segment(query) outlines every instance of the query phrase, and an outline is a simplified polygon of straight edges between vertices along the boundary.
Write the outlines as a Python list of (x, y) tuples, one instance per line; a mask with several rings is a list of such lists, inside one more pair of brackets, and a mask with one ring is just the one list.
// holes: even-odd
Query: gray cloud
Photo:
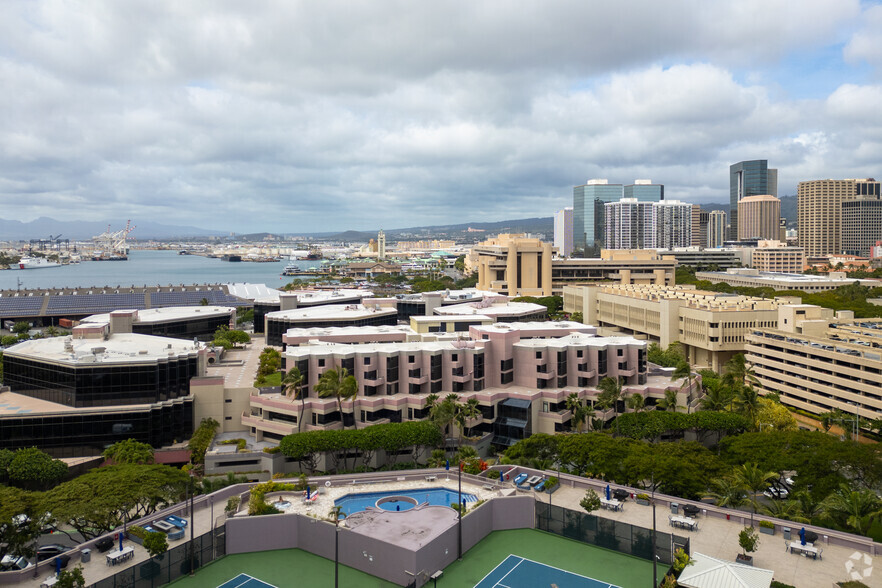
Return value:
[(624, 183), (644, 176), (666, 184), (671, 197), (700, 201), (726, 201), (728, 164), (741, 159), (766, 158), (780, 169), (781, 193), (793, 193), (798, 179), (873, 175), (882, 151), (879, 87), (846, 79), (825, 99), (807, 99), (788, 94), (786, 78), (765, 83), (767, 68), (801, 53), (843, 44), (846, 63), (878, 65), (882, 54), (872, 23), (882, 19), (877, 6), (862, 12), (858, 1), (712, 3), (697, 1), (597, 3), (536, 1), (414, 4), (410, 2), (191, 2), (8, 2), (0, 5), (0, 153), (0, 217), (28, 220), (43, 215), (69, 219), (140, 218), (232, 230), (309, 231), (402, 226), (548, 215), (571, 201), (572, 186), (597, 176)]

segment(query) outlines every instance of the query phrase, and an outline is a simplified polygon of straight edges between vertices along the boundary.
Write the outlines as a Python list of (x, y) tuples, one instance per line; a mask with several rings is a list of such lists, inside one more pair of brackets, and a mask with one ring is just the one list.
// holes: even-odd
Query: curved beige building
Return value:
[(780, 200), (773, 195), (756, 195), (743, 198), (738, 203), (738, 240), (754, 239), (771, 240), (777, 240), (779, 235)]

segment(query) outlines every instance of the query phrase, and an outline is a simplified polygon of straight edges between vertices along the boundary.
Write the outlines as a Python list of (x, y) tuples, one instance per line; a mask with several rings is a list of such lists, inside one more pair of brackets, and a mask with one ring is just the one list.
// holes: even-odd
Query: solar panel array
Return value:
[(51, 296), (47, 309), (47, 314), (60, 314), (69, 313), (73, 314), (92, 313), (102, 313), (122, 309), (145, 309), (145, 294), (122, 293), (124, 294), (98, 294)]
[(29, 296), (27, 297), (0, 297), (0, 318), (31, 316), (40, 312), (44, 299), (42, 296)]
[(205, 291), (164, 292), (150, 293), (151, 305), (153, 308), (174, 306), (196, 306), (200, 305), (203, 299), (207, 301), (209, 305), (230, 306), (240, 306), (249, 304), (249, 302), (232, 296), (221, 290), (209, 290)]

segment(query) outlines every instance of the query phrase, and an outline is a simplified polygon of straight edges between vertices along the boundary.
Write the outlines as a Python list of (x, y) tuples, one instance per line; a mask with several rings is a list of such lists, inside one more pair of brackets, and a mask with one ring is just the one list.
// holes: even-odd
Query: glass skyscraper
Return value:
[(597, 257), (605, 246), (605, 221), (604, 204), (621, 200), (623, 197), (634, 198), (642, 202), (658, 202), (664, 199), (664, 186), (652, 184), (650, 180), (636, 180), (633, 185), (611, 184), (605, 179), (590, 180), (584, 185), (574, 187), (574, 207), (573, 221), (574, 247), (584, 252), (585, 257)]
[(729, 239), (734, 241), (738, 240), (738, 204), (744, 197), (760, 195), (771, 195), (777, 197), (777, 169), (769, 169), (767, 160), (753, 160), (736, 163), (730, 166), (730, 205), (729, 218), (730, 222)]

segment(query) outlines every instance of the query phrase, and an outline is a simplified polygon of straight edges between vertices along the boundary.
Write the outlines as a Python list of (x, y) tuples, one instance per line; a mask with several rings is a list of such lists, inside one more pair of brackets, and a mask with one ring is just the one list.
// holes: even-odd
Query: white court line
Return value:
[[(528, 559), (529, 558), (521, 558), (522, 562), (526, 561), (542, 566), (550, 568), (572, 575), (580, 577), (591, 580), (598, 583), (603, 583), (596, 579), (569, 571), (558, 567)], [(607, 583), (609, 588), (620, 588), (618, 587)]]
[[(520, 561), (495, 584), (496, 587), (506, 587), (502, 583), (504, 579), (518, 568), (525, 560), (524, 558), (520, 558)], [(514, 557), (519, 557), (518, 555)]]
[(481, 584), (501, 566), (511, 557), (520, 557), (512, 555), (514, 554), (510, 554), (482, 578), (476, 585), (477, 586), (481, 585)]

